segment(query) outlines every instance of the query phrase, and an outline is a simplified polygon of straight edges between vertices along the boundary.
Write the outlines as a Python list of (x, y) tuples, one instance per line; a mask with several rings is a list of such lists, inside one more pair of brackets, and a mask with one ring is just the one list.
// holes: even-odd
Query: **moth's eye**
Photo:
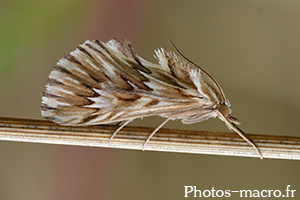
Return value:
[(227, 117), (229, 114), (229, 109), (225, 104), (221, 104), (218, 108), (219, 112), (222, 113), (223, 116)]

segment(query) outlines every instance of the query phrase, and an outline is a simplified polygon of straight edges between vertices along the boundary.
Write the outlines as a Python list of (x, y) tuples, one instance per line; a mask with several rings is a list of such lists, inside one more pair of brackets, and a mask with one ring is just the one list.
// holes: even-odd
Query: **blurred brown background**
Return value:
[[(218, 80), (231, 104), (236, 116), (243, 122), (240, 127), (246, 132), (279, 135), (299, 136), (300, 98), (299, 88), (300, 52), (300, 1), (257, 0), (241, 1), (192, 0), (188, 1), (105, 0), (99, 1), (67, 0), (40, 1), (36, 0), (0, 1), (0, 116), (40, 119), (40, 102), (46, 79), (52, 68), (59, 59), (89, 38), (104, 41), (114, 38), (127, 38), (143, 58), (155, 62), (153, 57), (154, 49), (161, 47), (172, 49), (166, 38), (171, 38), (178, 48), (188, 57), (208, 71)], [(92, 199), (183, 199), (185, 185), (197, 186), (197, 189), (204, 190), (212, 188), (226, 190), (255, 189), (278, 189), (283, 192), (288, 185), (297, 190), (296, 197), (300, 195), (300, 165), (299, 161), (214, 156), (151, 152), (24, 143), (0, 141), (0, 200), (38, 199)], [(224, 123), (215, 118), (208, 121), (192, 125), (182, 125), (180, 121), (170, 122), (164, 127), (171, 128), (228, 131)], [(153, 117), (131, 123), (140, 126), (156, 126), (164, 119)]]

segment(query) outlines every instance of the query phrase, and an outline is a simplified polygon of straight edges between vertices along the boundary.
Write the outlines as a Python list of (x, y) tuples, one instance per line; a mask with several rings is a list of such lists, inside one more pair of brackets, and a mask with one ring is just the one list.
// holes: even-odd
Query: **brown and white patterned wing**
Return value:
[(185, 119), (185, 123), (196, 123), (201, 115), (206, 115), (205, 119), (214, 116), (214, 114), (208, 115), (214, 105), (222, 101), (222, 92), (218, 90), (217, 86), (199, 69), (193, 67), (181, 60), (175, 55), (162, 49), (156, 50), (156, 56), (160, 65), (148, 62), (137, 55), (129, 42), (122, 40), (111, 40), (106, 43), (95, 40), (93, 41), (87, 41), (72, 52), (60, 60), (51, 72), (47, 81), (46, 90), (43, 94), (41, 110), (44, 117), (59, 124), (68, 125), (91, 125), (113, 123), (153, 115), (157, 115), (174, 119)]

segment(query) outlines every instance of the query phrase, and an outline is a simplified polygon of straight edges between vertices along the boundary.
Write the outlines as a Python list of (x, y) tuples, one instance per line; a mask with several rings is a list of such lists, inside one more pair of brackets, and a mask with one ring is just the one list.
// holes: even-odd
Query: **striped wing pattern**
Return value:
[(159, 64), (154, 64), (145, 60), (136, 54), (129, 42), (125, 40), (111, 40), (106, 43), (96, 40), (90, 41), (88, 40), (63, 58), (59, 60), (53, 70), (50, 74), (46, 86), (46, 91), (43, 93), (41, 111), (43, 116), (50, 120), (63, 125), (87, 125), (106, 124), (130, 120), (153, 115), (157, 115), (172, 119), (182, 119), (182, 123), (194, 123), (216, 116), (215, 110), (217, 106), (227, 101), (223, 98), (222, 93), (213, 80), (209, 77), (199, 68), (192, 66), (185, 61), (180, 60), (174, 53), (165, 50), (161, 48), (156, 51), (156, 58)]

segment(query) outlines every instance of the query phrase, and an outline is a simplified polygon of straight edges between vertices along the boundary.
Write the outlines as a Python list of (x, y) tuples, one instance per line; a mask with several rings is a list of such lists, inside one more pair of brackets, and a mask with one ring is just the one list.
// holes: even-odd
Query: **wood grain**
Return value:
[[(75, 127), (63, 126), (44, 120), (19, 119), (15, 118), (0, 118), (0, 140), (12, 141), (68, 145), (75, 145), (97, 147), (129, 149), (142, 150), (144, 142), (153, 130), (153, 128), (128, 126), (123, 128), (114, 138), (110, 144), (108, 142), (112, 133), (116, 130), (117, 126), (102, 125), (96, 126)], [(202, 131), (185, 130), (169, 129), (160, 129), (151, 139), (147, 145), (145, 150), (184, 153), (207, 154), (234, 156), (255, 157), (259, 158), (259, 156), (253, 147), (246, 142), (235, 133)], [(264, 158), (285, 159), (300, 160), (300, 137), (266, 135), (258, 134), (245, 134), (248, 138), (256, 144), (261, 151)]]

